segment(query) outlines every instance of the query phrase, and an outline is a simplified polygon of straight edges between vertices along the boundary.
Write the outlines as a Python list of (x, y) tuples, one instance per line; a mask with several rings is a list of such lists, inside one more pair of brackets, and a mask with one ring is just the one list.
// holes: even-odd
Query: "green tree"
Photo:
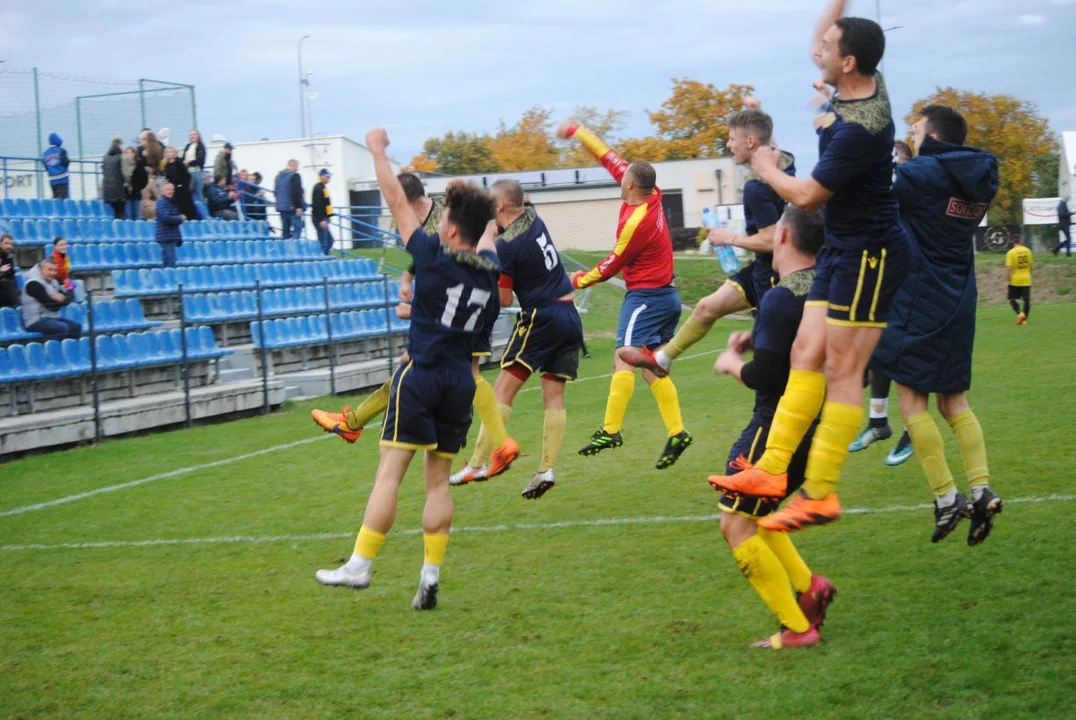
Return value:
[(1060, 156), (1056, 154), (1041, 155), (1035, 159), (1034, 175), (1035, 183), (1035, 196), (1040, 197), (1057, 197), (1059, 193)]
[(470, 174), (495, 172), (500, 169), (493, 153), (493, 141), (490, 136), (464, 132), (454, 132), (450, 131), (440, 138), (430, 138), (425, 141), (422, 153), (411, 160), (410, 166), (416, 169), (451, 174)]

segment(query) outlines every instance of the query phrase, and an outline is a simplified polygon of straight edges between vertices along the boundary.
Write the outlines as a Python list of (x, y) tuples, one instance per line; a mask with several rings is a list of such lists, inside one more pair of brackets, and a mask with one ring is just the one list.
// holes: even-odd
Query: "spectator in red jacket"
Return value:
[(73, 283), (70, 278), (71, 268), (71, 264), (68, 253), (68, 241), (63, 237), (58, 237), (54, 240), (51, 258), (56, 265), (56, 280), (67, 289), (73, 289)]

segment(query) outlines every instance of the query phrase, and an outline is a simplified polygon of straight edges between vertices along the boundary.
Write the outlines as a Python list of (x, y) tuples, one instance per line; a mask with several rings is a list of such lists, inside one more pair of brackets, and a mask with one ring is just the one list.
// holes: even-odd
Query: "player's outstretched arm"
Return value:
[(618, 183), (622, 182), (623, 177), (628, 167), (628, 163), (591, 131), (573, 120), (568, 120), (559, 126), (557, 132), (558, 136), (564, 139), (574, 138), (580, 141), (585, 148), (606, 168)]
[(408, 202), (404, 191), (391, 166), (387, 153), (389, 141), (386, 131), (382, 128), (374, 128), (366, 134), (366, 145), (373, 155), (376, 178), (385, 202), (396, 221), (405, 248), (413, 234), (421, 225), (414, 211)]
[(816, 62), (815, 55), (824, 35), (835, 22), (844, 15), (845, 7), (846, 3), (845, 0), (830, 0), (813, 32), (810, 50), (810, 55), (812, 62)]

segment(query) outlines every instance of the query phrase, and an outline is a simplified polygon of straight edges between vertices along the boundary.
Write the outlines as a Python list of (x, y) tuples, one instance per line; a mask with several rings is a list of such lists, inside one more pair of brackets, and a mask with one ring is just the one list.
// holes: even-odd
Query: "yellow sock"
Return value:
[(650, 384), (650, 388), (657, 402), (660, 413), (667, 430), (668, 436), (672, 437), (684, 431), (684, 427), (679, 403), (677, 389), (669, 377), (656, 379)]
[(390, 390), (391, 380), (382, 385), (365, 399), (358, 407), (353, 409), (346, 414), (346, 420), (350, 429), (355, 430), (363, 428), (375, 417), (383, 413), (387, 407)]
[(810, 628), (810, 624), (800, 608), (790, 586), (790, 580), (781, 563), (765, 541), (756, 534), (732, 550), (739, 569), (770, 609), (777, 617), (780, 623), (791, 630), (800, 633), (805, 632)]
[(671, 359), (679, 357), (682, 353), (705, 337), (712, 327), (712, 323), (707, 325), (699, 322), (690, 316), (687, 321), (681, 326), (669, 343), (662, 347), (662, 351)]
[(758, 528), (757, 532), (779, 561), (785, 570), (794, 589), (798, 592), (806, 592), (810, 589), (812, 573), (800, 555), (792, 541), (789, 533), (779, 532), (773, 532)]
[(949, 423), (955, 435), (961, 453), (966, 474), (971, 487), (987, 485), (989, 480), (989, 470), (987, 460), (984, 436), (980, 425), (974, 413), (970, 409), (951, 418)]
[(449, 533), (424, 533), (424, 563), (428, 565), (435, 565), (440, 566), (443, 562), (446, 553), (449, 537)]
[[(479, 434), (475, 442), (475, 449), (469, 464), (473, 468), (477, 468), (487, 463), (493, 450), (500, 446), (494, 444), (492, 434), (488, 429), (486, 424), (483, 422), (480, 428)], [(506, 428), (512, 413), (512, 408), (506, 405), (498, 404), (497, 409), (502, 425)]]
[(371, 560), (375, 559), (380, 549), (386, 538), (385, 534), (370, 529), (363, 525), (360, 530), (357, 537), (354, 550), (355, 554), (367, 559)]
[(546, 409), (544, 419), (542, 453), (538, 472), (544, 472), (553, 468), (559, 455), (566, 424), (566, 409)]
[(628, 371), (620, 371), (614, 373), (611, 381), (604, 421), (602, 427), (607, 433), (614, 434), (621, 430), (628, 405), (634, 392), (635, 378), (634, 372)]
[(492, 388), (486, 379), (479, 374), (475, 378), (476, 388), (473, 403), (477, 410), (482, 423), (490, 434), (490, 439), (493, 448), (501, 447), (507, 437), (505, 425), (501, 415), (498, 411), (497, 400)]
[(759, 468), (772, 474), (785, 473), (794, 454), (823, 406), (825, 391), (825, 375), (821, 373), (792, 369), (783, 395), (776, 410), (769, 432), (765, 454), (755, 463)]
[(864, 407), (832, 402), (826, 402), (823, 407), (821, 418), (810, 449), (803, 488), (808, 497), (815, 499), (822, 499), (834, 491), (842, 469), (849, 452), (848, 448), (858, 435), (864, 414)]
[(945, 457), (944, 442), (935, 422), (928, 412), (924, 411), (907, 417), (906, 424), (915, 454), (935, 495), (940, 496), (956, 489), (955, 485)]

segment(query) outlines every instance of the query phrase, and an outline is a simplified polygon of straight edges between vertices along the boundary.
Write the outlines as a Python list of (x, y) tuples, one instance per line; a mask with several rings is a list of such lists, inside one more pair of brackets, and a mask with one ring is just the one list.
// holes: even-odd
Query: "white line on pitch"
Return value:
[[(334, 540), (354, 538), (355, 532), (345, 533), (323, 533), (304, 535), (244, 536), (231, 536), (196, 538), (156, 539), (133, 541), (107, 541), (47, 544), (0, 545), (0, 551), (99, 549), (185, 545), (246, 544)], [(547, 523), (516, 523), (491, 526), (457, 527), (452, 529), (452, 534), (471, 533), (494, 533), (515, 531), (605, 527), (637, 525), (712, 522), (720, 519), (721, 513), (695, 516), (664, 516), (563, 521)], [(924, 510), (933, 508), (933, 504), (901, 505), (878, 508), (849, 508), (842, 511), (846, 515), (872, 515)], [(1005, 499), (1005, 504), (1027, 504), (1049, 502), (1064, 502), (1076, 500), (1076, 495), (1054, 495)], [(398, 535), (414, 535), (420, 533), (420, 529), (405, 529), (393, 532)]]
[[(334, 438), (332, 434), (325, 434), (271, 447), (219, 460), (178, 469), (119, 484), (104, 487), (48, 501), (0, 511), (0, 518), (14, 516), (42, 510), (104, 494), (127, 489), (162, 480), (178, 477), (195, 472), (219, 467), (322, 440)], [(714, 354), (718, 351), (711, 351), (684, 356), (680, 360), (687, 360)], [(577, 380), (576, 383), (611, 377), (612, 372), (603, 375), (591, 376)], [(520, 391), (525, 392), (540, 390), (538, 385)], [(365, 428), (377, 427), (381, 423), (372, 423)]]

